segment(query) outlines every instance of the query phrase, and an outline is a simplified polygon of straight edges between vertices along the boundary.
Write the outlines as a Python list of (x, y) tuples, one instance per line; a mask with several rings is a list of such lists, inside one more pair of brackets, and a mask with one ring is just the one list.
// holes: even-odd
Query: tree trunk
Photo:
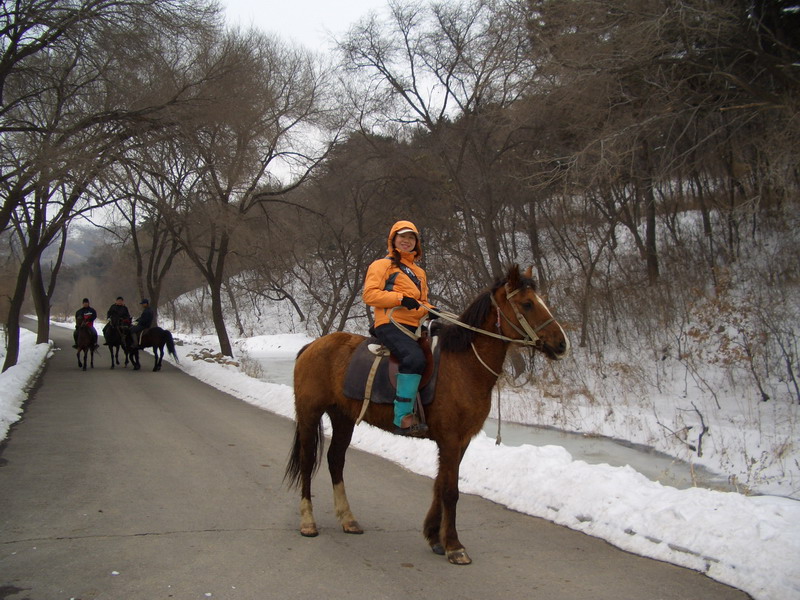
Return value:
[(648, 282), (651, 286), (657, 283), (659, 276), (659, 268), (657, 250), (656, 225), (656, 204), (649, 143), (645, 139), (642, 143), (643, 152), (642, 171), (643, 178), (642, 185), (642, 191), (644, 198), (645, 220), (645, 257)]
[(713, 232), (709, 208), (706, 199), (703, 184), (697, 171), (693, 170), (691, 177), (695, 185), (695, 195), (700, 209), (703, 226), (703, 234), (708, 245), (707, 251), (709, 267), (715, 289), (717, 286), (715, 260), (715, 253)]
[(212, 305), (211, 307), (212, 313), (212, 318), (218, 338), (220, 346), (220, 352), (226, 356), (233, 357), (232, 348), (227, 332), (224, 320), (222, 305), (222, 281), (209, 282)]
[(3, 365), (2, 372), (17, 364), (19, 358), (20, 342), (20, 317), (32, 264), (34, 259), (32, 253), (26, 253), (18, 272), (14, 292), (10, 300), (8, 316), (6, 320), (7, 338), (7, 354)]
[(46, 291), (43, 279), (40, 261), (36, 260), (32, 266), (30, 275), (31, 295), (35, 307), (37, 318), (37, 344), (49, 342), (49, 333), (50, 303), (50, 299)]
[(645, 191), (645, 214), (646, 218), (645, 243), (646, 260), (648, 281), (650, 285), (656, 284), (659, 278), (659, 266), (657, 250), (656, 227), (656, 205), (652, 179), (648, 178), (646, 182)]
[(541, 291), (547, 291), (548, 287), (548, 283), (540, 244), (538, 222), (536, 213), (537, 209), (537, 205), (536, 201), (532, 200), (528, 202), (529, 209), (528, 212), (528, 225), (527, 230), (537, 276), (539, 286)]
[(230, 281), (229, 280), (225, 282), (225, 289), (227, 293), (228, 298), (234, 312), (235, 319), (237, 328), (240, 336), (244, 336), (245, 332), (244, 327), (242, 323), (236, 300), (230, 285)]
[(485, 219), (481, 221), (479, 220), (481, 230), (483, 234), (486, 245), (486, 252), (488, 255), (490, 269), (492, 278), (500, 276), (504, 272), (504, 268), (501, 262), (501, 255), (500, 246), (496, 230), (492, 219)]

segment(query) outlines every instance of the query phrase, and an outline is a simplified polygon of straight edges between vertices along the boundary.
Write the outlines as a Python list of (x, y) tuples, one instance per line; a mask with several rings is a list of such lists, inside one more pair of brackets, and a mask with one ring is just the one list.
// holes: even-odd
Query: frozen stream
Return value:
[[(502, 421), (500, 431), (500, 437), (503, 444), (510, 446), (526, 444), (537, 446), (554, 445), (564, 447), (576, 459), (592, 464), (608, 464), (612, 466), (630, 466), (652, 480), (681, 489), (696, 486), (725, 491), (736, 491), (727, 483), (727, 478), (700, 467), (695, 467), (646, 447), (599, 436), (590, 436), (543, 427), (524, 425)], [(292, 386), (294, 358), (257, 358), (262, 369), (261, 380)], [(497, 421), (489, 418), (483, 428), (487, 435), (493, 439), (497, 438)]]

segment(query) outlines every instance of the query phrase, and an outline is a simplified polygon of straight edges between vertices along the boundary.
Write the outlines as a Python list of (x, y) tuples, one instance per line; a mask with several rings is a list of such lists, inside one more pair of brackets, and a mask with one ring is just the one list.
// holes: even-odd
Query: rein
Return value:
[[(522, 316), (515, 304), (509, 302), (517, 320), (517, 324), (513, 323), (501, 309), (495, 298), (494, 294), (490, 294), (491, 303), (497, 310), (496, 327), (499, 333), (501, 329), (501, 316), (511, 328), (522, 336), (522, 338), (511, 338), (502, 334), (489, 331), (461, 322), (455, 313), (438, 310), (426, 305), (428, 311), (441, 318), (460, 327), (508, 342), (521, 344), (526, 346), (541, 347), (541, 340), (537, 333), (554, 321), (553, 316), (534, 329)], [(412, 333), (409, 329), (398, 324), (393, 318), (392, 314), (398, 307), (393, 307), (389, 312), (389, 319), (400, 330), (416, 341), (420, 336), (420, 327), (418, 327), (416, 333)], [(472, 350), (480, 364), (496, 377), (500, 378), (502, 374), (492, 370), (479, 355), (474, 343), (470, 343)], [(506, 298), (509, 299), (518, 293), (519, 289), (511, 291), (505, 284)]]
[[(497, 317), (496, 326), (499, 332), (501, 323), (500, 316), (523, 338), (511, 338), (502, 334), (475, 327), (459, 321), (456, 314), (444, 311), (440, 311), (426, 305), (426, 308), (435, 315), (463, 328), (508, 342), (531, 346), (541, 346), (541, 341), (537, 333), (554, 321), (552, 317), (534, 329), (530, 325), (523, 317), (515, 305), (510, 303), (517, 319), (519, 327), (510, 320), (500, 308), (493, 294), (490, 294), (491, 302), (497, 310)], [(512, 298), (519, 290), (509, 291), (506, 284), (506, 298)], [(393, 324), (398, 324), (392, 320)]]

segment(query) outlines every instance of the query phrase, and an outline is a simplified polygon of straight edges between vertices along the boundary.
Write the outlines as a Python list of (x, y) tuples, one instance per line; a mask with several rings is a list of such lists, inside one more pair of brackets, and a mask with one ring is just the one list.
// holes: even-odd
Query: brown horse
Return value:
[[(441, 358), (434, 400), (425, 410), (430, 437), (439, 448), (439, 467), (433, 490), (433, 500), (423, 524), (423, 533), (434, 553), (444, 555), (454, 564), (469, 564), (471, 560), (458, 537), (456, 526), (459, 466), (470, 441), (481, 429), (491, 407), (491, 393), (501, 370), (510, 343), (521, 343), (532, 346), (552, 359), (562, 359), (570, 348), (564, 332), (536, 292), (530, 269), (523, 276), (514, 265), (503, 280), (498, 280), (493, 287), (476, 298), (455, 323), (443, 324), (440, 335)], [(344, 397), (342, 391), (345, 374), (353, 352), (365, 338), (359, 335), (340, 332), (324, 336), (307, 345), (298, 354), (294, 372), (296, 427), (293, 446), (284, 478), (292, 486), (300, 487), (300, 534), (310, 537), (318, 535), (311, 502), (311, 478), (321, 462), (324, 442), (321, 418), (325, 412), (333, 425), (327, 459), (332, 481), (336, 514), (345, 533), (359, 534), (363, 531), (352, 513), (346, 496), (343, 475), (345, 456), (363, 402)], [(364, 417), (367, 422), (386, 431), (394, 430), (392, 405), (370, 403)]]
[[(95, 345), (97, 338), (97, 334), (93, 327), (90, 323), (84, 321), (79, 325), (76, 339), (77, 355), (79, 368), (82, 368), (85, 372), (87, 369), (87, 363), (91, 361), (91, 368), (93, 368), (93, 361), (95, 350)], [(83, 361), (81, 361), (81, 353), (83, 353)], [(91, 353), (89, 361), (87, 355)]]

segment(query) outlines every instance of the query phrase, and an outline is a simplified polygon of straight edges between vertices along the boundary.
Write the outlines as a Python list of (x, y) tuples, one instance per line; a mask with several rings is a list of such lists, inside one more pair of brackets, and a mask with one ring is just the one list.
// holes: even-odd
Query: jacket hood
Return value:
[(412, 250), (413, 260), (418, 260), (423, 254), (421, 245), (419, 232), (416, 226), (412, 222), (404, 220), (396, 222), (391, 228), (387, 242), (387, 248), (389, 255), (393, 255), (395, 253), (395, 249), (393, 243), (395, 237), (400, 230), (405, 229), (410, 229), (416, 234), (417, 243), (413, 252)]

